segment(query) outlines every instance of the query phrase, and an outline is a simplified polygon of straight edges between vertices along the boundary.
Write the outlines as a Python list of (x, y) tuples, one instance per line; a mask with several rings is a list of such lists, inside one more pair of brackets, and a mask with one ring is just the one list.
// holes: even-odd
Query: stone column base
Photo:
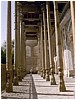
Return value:
[(50, 68), (50, 84), (52, 85), (56, 85), (56, 83), (54, 73), (54, 67)]
[(18, 84), (18, 80), (17, 76), (15, 76), (13, 81), (13, 85), (16, 86), (20, 85)]
[(59, 85), (59, 91), (62, 92), (66, 92), (66, 88), (64, 80), (63, 73), (61, 69), (59, 69), (59, 76), (60, 80)]
[(56, 85), (56, 83), (54, 75), (55, 74), (51, 75), (50, 76), (50, 84), (52, 85)]
[(40, 72), (39, 69), (37, 73), (40, 75)]
[(49, 70), (47, 69), (45, 69), (45, 77), (46, 81), (50, 81), (49, 72)]
[(6, 84), (6, 92), (9, 92), (7, 93), (13, 92), (13, 85), (11, 85), (8, 81)]
[(42, 69), (41, 69), (38, 71), (41, 77), (42, 77)]
[(45, 79), (45, 69), (43, 69), (43, 79)]
[(21, 73), (21, 69), (22, 68), (18, 67), (18, 80), (21, 81), (22, 81)]

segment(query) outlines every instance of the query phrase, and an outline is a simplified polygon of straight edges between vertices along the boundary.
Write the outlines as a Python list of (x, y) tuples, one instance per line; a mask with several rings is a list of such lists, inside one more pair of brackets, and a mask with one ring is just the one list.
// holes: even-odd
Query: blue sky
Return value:
[[(1, 46), (4, 42), (5, 40), (6, 42), (7, 30), (7, 3), (9, 2), (5, 1), (1, 1)], [(14, 27), (15, 29), (14, 25), (15, 19), (14, 21), (15, 13), (15, 5), (13, 0), (11, 3), (11, 8), (12, 12), (11, 10), (12, 14), (11, 12), (12, 16), (11, 14), (12, 24), (12, 28), (11, 26), (12, 30), (11, 29), (12, 36), (11, 34), (13, 40), (14, 38)]]

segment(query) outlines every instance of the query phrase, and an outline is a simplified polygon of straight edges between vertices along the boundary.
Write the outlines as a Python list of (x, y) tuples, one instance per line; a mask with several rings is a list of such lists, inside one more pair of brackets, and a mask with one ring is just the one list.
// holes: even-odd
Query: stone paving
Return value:
[(56, 84), (58, 85), (50, 85), (50, 83), (51, 82), (47, 81), (40, 76), (38, 75), (32, 75), (34, 80), (35, 85), (37, 93), (37, 98), (40, 99), (74, 99), (75, 97), (75, 82), (74, 78), (65, 78), (65, 82), (66, 90), (68, 91), (64, 92), (59, 92), (59, 85), (58, 87), (59, 80), (58, 75), (55, 76), (56, 80)]
[(27, 74), (22, 81), (23, 82), (19, 82), (19, 86), (13, 86), (13, 93), (6, 93), (5, 91), (1, 94), (1, 98), (4, 99), (75, 99), (75, 78), (64, 78), (65, 80), (66, 91), (67, 90), (66, 92), (59, 92), (59, 88), (58, 83), (59, 83), (59, 79), (58, 75), (55, 75), (55, 77), (57, 85), (50, 85), (50, 82), (45, 80), (46, 79), (43, 79), (40, 75), (36, 74), (32, 74), (32, 76), (29, 74)]

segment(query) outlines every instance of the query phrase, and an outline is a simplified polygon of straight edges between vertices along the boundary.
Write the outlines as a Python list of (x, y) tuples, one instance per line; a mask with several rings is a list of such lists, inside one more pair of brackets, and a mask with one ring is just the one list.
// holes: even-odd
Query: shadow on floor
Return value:
[[(12, 97), (6, 97), (2, 96), (1, 99), (22, 99), (24, 98)], [(27, 99), (29, 98), (25, 98), (23, 99)]]
[(34, 82), (32, 75), (31, 74), (32, 84), (32, 94), (33, 98), (31, 99), (38, 99), (36, 90)]

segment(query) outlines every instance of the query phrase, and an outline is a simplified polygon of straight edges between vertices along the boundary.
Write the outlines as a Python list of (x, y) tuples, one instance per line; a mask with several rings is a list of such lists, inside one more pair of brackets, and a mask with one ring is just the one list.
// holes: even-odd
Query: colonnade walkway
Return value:
[(1, 97), (3, 99), (75, 99), (75, 78), (71, 77), (68, 78), (64, 77), (66, 89), (66, 92), (59, 92), (59, 88), (58, 86), (59, 80), (58, 75), (55, 75), (57, 85), (50, 85), (50, 82), (45, 80), (46, 79), (43, 79), (40, 75), (36, 74), (32, 74), (31, 76), (31, 74), (27, 74), (22, 81), (23, 82), (19, 82), (19, 86), (13, 86), (13, 93), (7, 93), (4, 91), (2, 92)]

